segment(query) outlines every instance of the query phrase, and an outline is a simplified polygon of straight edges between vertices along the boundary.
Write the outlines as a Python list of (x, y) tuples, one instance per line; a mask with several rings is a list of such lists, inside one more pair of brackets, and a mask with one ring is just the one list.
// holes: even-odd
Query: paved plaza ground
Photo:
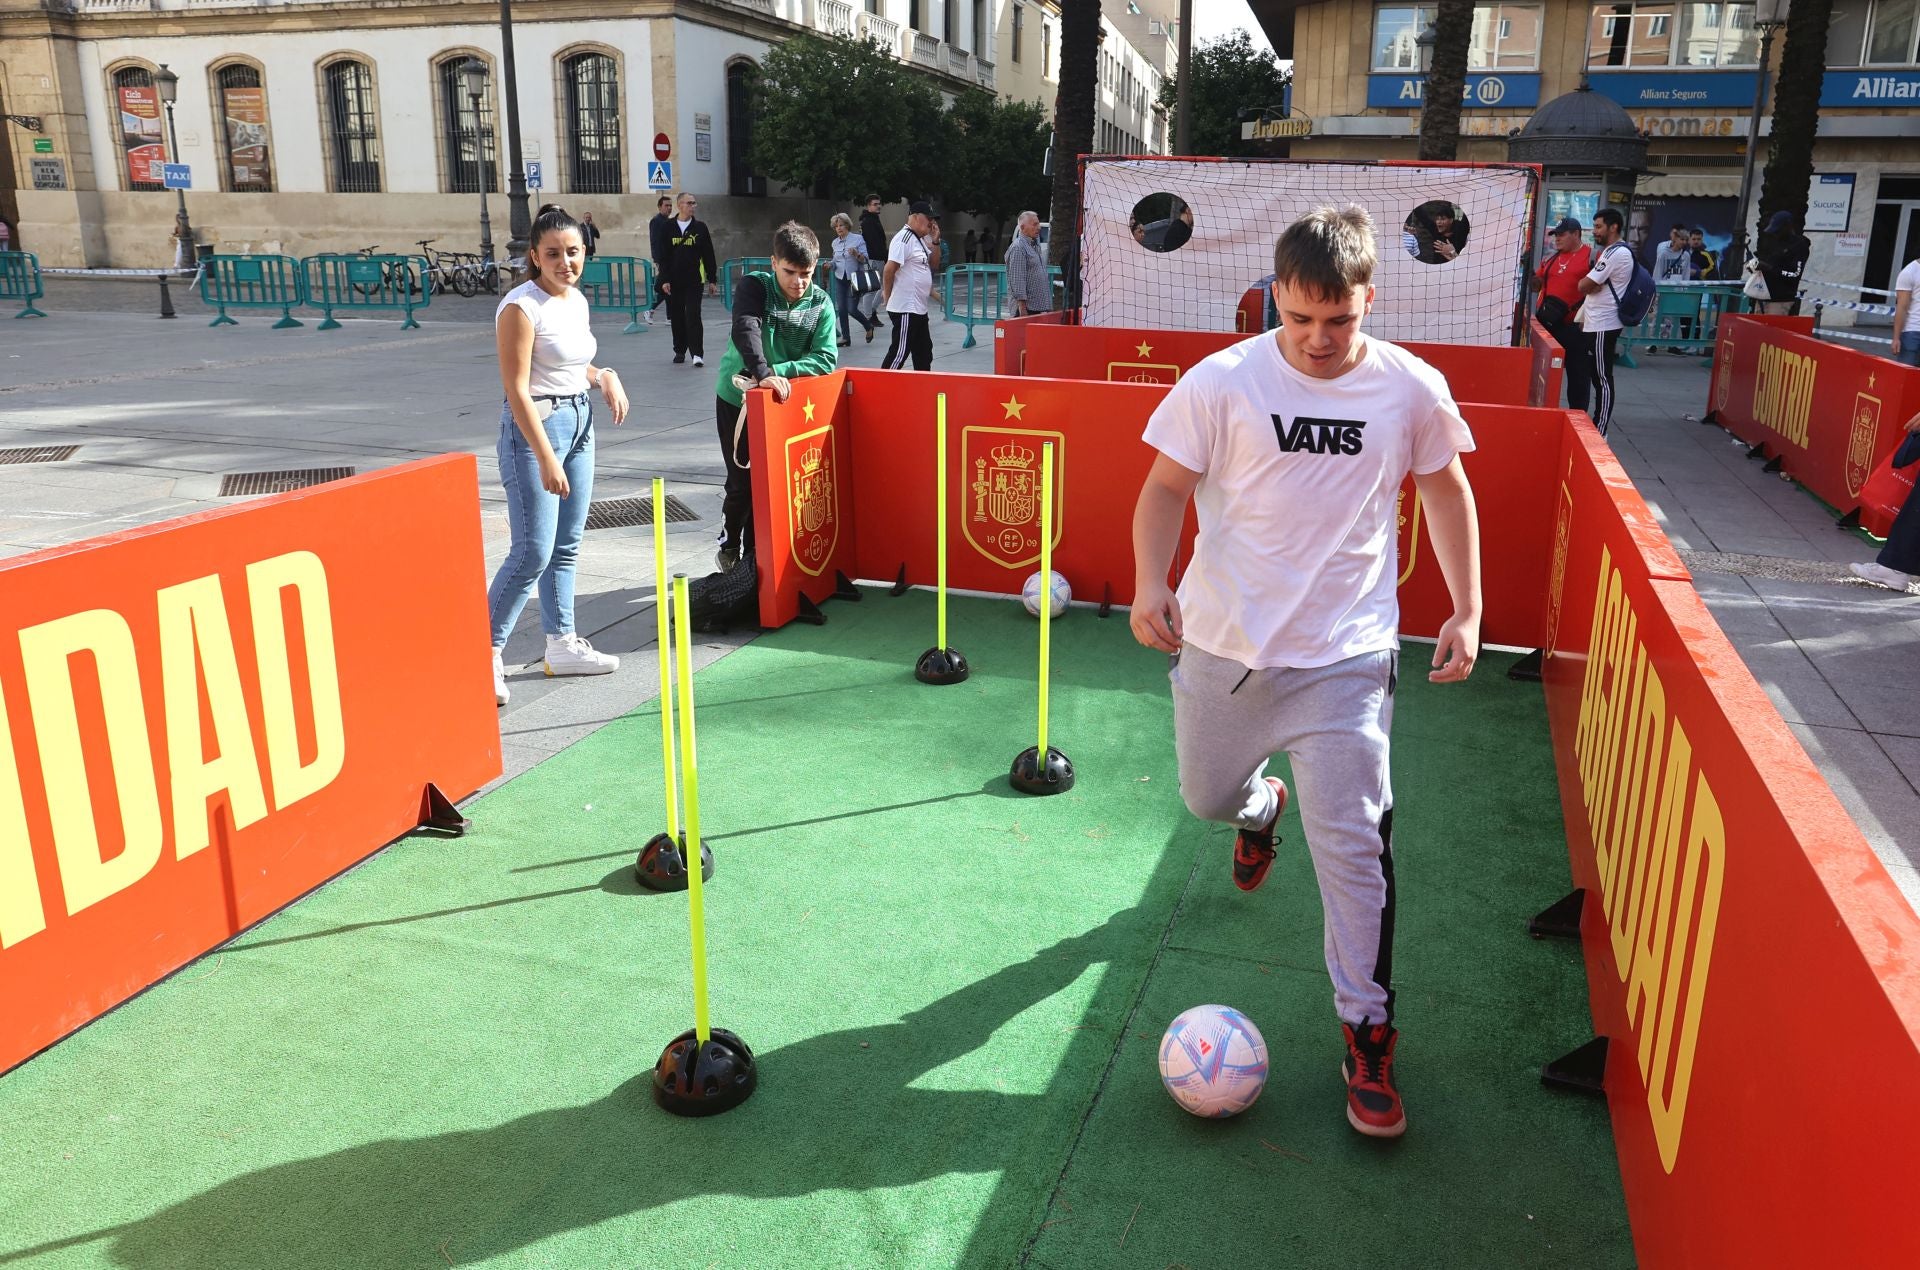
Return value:
[[(507, 545), (494, 457), (500, 395), (490, 329), (493, 300), (437, 297), (415, 332), (390, 321), (353, 321), (332, 332), (270, 329), (271, 317), (246, 316), (241, 326), (210, 329), (200, 302), (176, 287), (177, 320), (161, 321), (153, 284), (50, 281), (45, 320), (0, 319), (0, 447), (80, 445), (67, 462), (0, 468), (0, 554), (11, 555), (230, 503), (217, 495), (223, 474), (342, 465), (365, 471), (448, 450), (479, 454), (485, 538), (491, 568)], [(1920, 684), (1904, 673), (1920, 650), (1920, 596), (1900, 597), (1853, 580), (1845, 565), (1874, 556), (1868, 541), (1835, 528), (1833, 513), (1792, 483), (1764, 472), (1726, 432), (1696, 422), (1707, 400), (1707, 368), (1699, 359), (1655, 355), (1622, 372), (1613, 447), (1691, 568), (1698, 590), (1911, 902), (1920, 894)], [(622, 371), (634, 408), (623, 429), (601, 429), (595, 499), (644, 494), (657, 474), (699, 519), (671, 527), (673, 565), (696, 574), (709, 571), (722, 474), (713, 416), (713, 372), (726, 334), (724, 309), (707, 302), (708, 368), (672, 365), (665, 326), (629, 337), (620, 318), (596, 323), (604, 362)], [(652, 660), (643, 656), (604, 680), (562, 682), (517, 669), (502, 728), (509, 779), (654, 696)], [(598, 646), (625, 655), (652, 647), (651, 534), (636, 528), (593, 531), (583, 552), (579, 626)], [(933, 322), (936, 370), (990, 374), (991, 339), (963, 350), (964, 327)], [(538, 660), (537, 617), (531, 606), (507, 653), (517, 667)], [(857, 331), (846, 364), (878, 366), (885, 342), (865, 343)], [(722, 657), (747, 635), (703, 643), (702, 662)], [(429, 562), (395, 562), (397, 592), (408, 570)]]

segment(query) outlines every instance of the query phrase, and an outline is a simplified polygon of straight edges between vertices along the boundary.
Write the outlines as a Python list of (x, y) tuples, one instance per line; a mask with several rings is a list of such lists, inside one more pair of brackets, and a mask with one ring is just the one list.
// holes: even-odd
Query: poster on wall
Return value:
[(1715, 267), (1710, 280), (1739, 280), (1718, 267), (1732, 243), (1737, 199), (1728, 197), (1666, 196), (1637, 197), (1628, 215), (1626, 233), (1637, 259), (1652, 273), (1657, 249), (1668, 243), (1672, 226), (1676, 223), (1702, 234), (1704, 248), (1711, 257)]
[(269, 188), (267, 116), (264, 87), (237, 87), (226, 89), (223, 96), (231, 181), (233, 190), (264, 189)]
[(1579, 221), (1583, 227), (1590, 231), (1594, 214), (1599, 209), (1599, 190), (1549, 189), (1548, 194), (1548, 208), (1547, 223), (1550, 227), (1569, 216)]
[(160, 105), (157, 90), (151, 87), (120, 87), (119, 92), (120, 121), (130, 183), (160, 183), (162, 179), (161, 167), (165, 160)]

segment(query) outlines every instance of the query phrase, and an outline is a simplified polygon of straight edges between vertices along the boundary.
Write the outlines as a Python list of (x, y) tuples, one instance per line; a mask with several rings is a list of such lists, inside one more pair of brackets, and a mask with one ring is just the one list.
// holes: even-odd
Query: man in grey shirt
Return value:
[(1046, 263), (1038, 244), (1040, 221), (1036, 211), (1023, 211), (1018, 218), (1015, 233), (1005, 255), (1008, 294), (1016, 316), (1045, 312), (1051, 308), (1052, 286)]

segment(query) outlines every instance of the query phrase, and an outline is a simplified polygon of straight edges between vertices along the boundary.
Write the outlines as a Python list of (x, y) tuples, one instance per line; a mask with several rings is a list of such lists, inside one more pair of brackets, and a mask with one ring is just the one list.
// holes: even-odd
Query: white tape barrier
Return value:
[(125, 269), (42, 267), (39, 272), (44, 276), (52, 276), (102, 280), (132, 278), (156, 279), (164, 276), (171, 279), (184, 278), (198, 279), (199, 268), (187, 269), (166, 268), (158, 269)]

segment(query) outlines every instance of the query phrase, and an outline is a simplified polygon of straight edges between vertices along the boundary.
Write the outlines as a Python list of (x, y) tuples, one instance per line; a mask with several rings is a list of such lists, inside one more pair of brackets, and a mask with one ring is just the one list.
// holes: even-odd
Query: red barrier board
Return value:
[(1000, 319), (995, 323), (994, 370), (995, 375), (1025, 375), (1025, 356), (1027, 333), (1036, 326), (1058, 325), (1066, 321), (1068, 316), (1065, 312), (1056, 310), (1045, 313)]
[(1920, 371), (1856, 349), (1828, 344), (1771, 320), (1741, 317), (1724, 320), (1719, 328), (1710, 393), (1711, 418), (1743, 440), (1763, 446), (1769, 455), (1781, 459), (1783, 471), (1843, 514), (1858, 509), (1860, 493), (1877, 462), (1897, 445), (1906, 420), (1920, 412)]
[(1920, 1263), (1920, 1231), (1901, 1218), (1920, 1174), (1904, 1145), (1920, 1127), (1920, 1018), (1920, 923), (1689, 584), (1660, 577), (1647, 539), (1634, 529), (1652, 520), (1590, 425), (1574, 415), (1560, 482), (1545, 683), (1574, 880), (1587, 893), (1581, 930), (1596, 1032), (1610, 1039), (1605, 1083), (1639, 1262), (1646, 1267), (1905, 1265)]
[(475, 458), (455, 454), (0, 562), (0, 1061), (6, 1070), (420, 824), (426, 784), (460, 798), (502, 771), (498, 721), (492, 697)]
[(1527, 404), (1558, 410), (1563, 400), (1562, 388), (1565, 370), (1565, 350), (1537, 319), (1529, 318), (1528, 327), (1531, 366)]
[[(818, 603), (833, 593), (836, 569), (851, 577), (893, 581), (904, 565), (910, 584), (936, 581), (936, 398), (945, 393), (948, 425), (948, 583), (953, 588), (1017, 594), (1039, 556), (1038, 485), (1042, 444), (1055, 444), (1054, 565), (1082, 600), (1130, 604), (1134, 579), (1130, 531), (1134, 504), (1156, 453), (1141, 440), (1148, 417), (1166, 393), (1160, 385), (852, 370), (798, 383), (784, 406), (757, 391), (749, 402), (753, 474), (762, 625), (773, 627), (794, 619), (802, 595)], [(1485, 640), (1535, 647), (1544, 639), (1543, 595), (1553, 547), (1539, 527), (1550, 522), (1562, 413), (1470, 403), (1462, 408), (1480, 446), (1463, 460), (1477, 497), (1482, 533)], [(1412, 481), (1401, 494), (1401, 628), (1410, 635), (1433, 636), (1453, 609), (1430, 544)], [(1191, 521), (1178, 558), (1190, 554)], [(1037, 327), (1034, 338), (1069, 328)]]
[[(1155, 330), (1049, 324), (1026, 329), (1024, 374), (1033, 377), (1170, 384), (1205, 357), (1249, 337), (1232, 333)], [(1533, 351), (1525, 348), (1496, 348), (1403, 341), (1399, 345), (1441, 371), (1457, 400), (1527, 406)]]

